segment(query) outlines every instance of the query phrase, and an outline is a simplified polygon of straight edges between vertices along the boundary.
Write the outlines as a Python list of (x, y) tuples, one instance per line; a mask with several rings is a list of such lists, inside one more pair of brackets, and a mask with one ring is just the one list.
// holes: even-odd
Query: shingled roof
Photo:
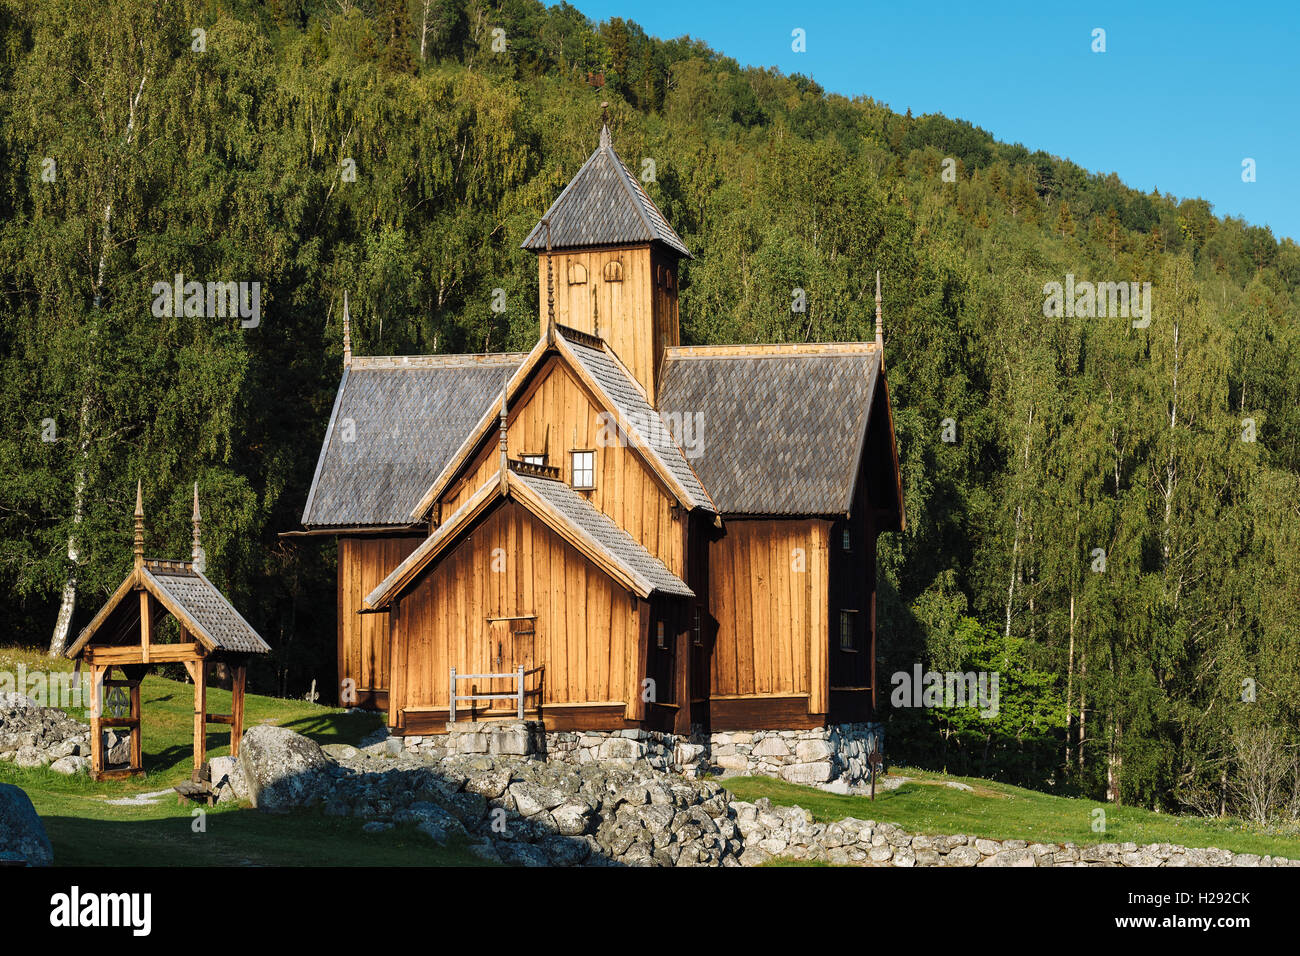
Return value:
[(301, 523), (309, 527), (407, 526), (411, 523), (411, 513), (417, 502), (497, 396), (506, 380), (526, 357), (518, 352), (501, 354), (355, 358), (343, 375)]
[(658, 242), (681, 255), (690, 257), (690, 252), (634, 176), (613, 149), (609, 131), (606, 125), (601, 132), (599, 145), (523, 242), (522, 248), (542, 252), (547, 246), (546, 220), (550, 220), (550, 243), (553, 248), (573, 248), (643, 242)]
[(846, 513), (851, 500), (880, 365), (881, 350), (872, 343), (802, 346), (668, 348), (658, 402), (661, 414), (698, 415), (702, 453), (691, 462), (720, 514), (825, 515)]
[(139, 642), (140, 606), (134, 595), (137, 584), (149, 592), (183, 625), (208, 652), (224, 652), (236, 654), (267, 654), (271, 648), (216, 587), (188, 561), (145, 560), (142, 567), (133, 571), (64, 653), (75, 658), (97, 633), (105, 632), (108, 643)]

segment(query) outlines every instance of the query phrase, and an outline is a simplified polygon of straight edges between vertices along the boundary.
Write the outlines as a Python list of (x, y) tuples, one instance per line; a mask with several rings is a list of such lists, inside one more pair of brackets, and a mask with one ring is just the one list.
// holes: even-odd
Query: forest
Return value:
[[(48, 647), (70, 642), (130, 567), (135, 482), (142, 479), (150, 555), (187, 557), (194, 482), (202, 499), (208, 573), (275, 649), (250, 679), (254, 691), (297, 696), (334, 681), (335, 554), (329, 538), (294, 538), (341, 372), (344, 291), (357, 354), (525, 350), (537, 336), (536, 260), (518, 244), (594, 147), (605, 101), (615, 146), (692, 251), (681, 278), (682, 341), (691, 344), (872, 340), (876, 270), (883, 276), (885, 355), (905, 490), (907, 530), (880, 538), (880, 672), (1000, 671), (1001, 707), (992, 720), (960, 707), (887, 711), (890, 759), (1162, 810), (1247, 816), (1264, 825), (1296, 826), (1300, 802), (1300, 247), (1196, 199), (1142, 191), (944, 115), (902, 115), (871, 99), (832, 95), (808, 77), (746, 67), (693, 39), (654, 39), (628, 19), (592, 23), (573, 7), (519, 0), (118, 0), (88, 13), (76, 0), (0, 0), (0, 606), (8, 643)], [(258, 321), (155, 309), (155, 286), (180, 276), (200, 282), (258, 284)], [(1147, 315), (1115, 308), (1115, 288), (1150, 287)], [(1050, 285), (1111, 291), (1051, 309)]]

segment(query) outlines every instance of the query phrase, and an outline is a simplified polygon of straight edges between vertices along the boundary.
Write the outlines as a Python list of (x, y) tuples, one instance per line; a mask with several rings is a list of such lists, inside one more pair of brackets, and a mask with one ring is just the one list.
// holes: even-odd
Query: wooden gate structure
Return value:
[[(203, 573), (197, 484), (195, 488), (193, 519), (194, 528), (192, 561), (145, 559), (142, 488), (138, 482), (135, 512), (134, 568), (65, 653), (88, 669), (91, 681), (90, 732), (92, 777), (96, 780), (143, 773), (141, 681), (150, 667), (166, 663), (183, 663), (194, 683), (193, 779), (197, 781), (206, 757), (206, 727), (213, 723), (230, 726), (231, 754), (237, 757), (242, 731), (247, 661), (251, 655), (270, 653), (267, 644)], [(207, 710), (207, 668), (213, 664), (227, 664), (232, 674), (232, 713), (214, 715)], [(127, 728), (130, 733), (130, 758), (125, 766), (107, 767), (103, 736), (107, 728)], [(179, 624), (179, 641), (159, 644), (157, 626), (169, 613)], [(111, 678), (114, 668), (122, 672), (122, 679)]]

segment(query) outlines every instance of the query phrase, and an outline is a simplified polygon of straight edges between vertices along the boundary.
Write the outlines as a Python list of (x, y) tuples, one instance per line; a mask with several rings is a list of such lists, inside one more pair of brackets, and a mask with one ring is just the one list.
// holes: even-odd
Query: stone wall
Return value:
[(577, 766), (597, 762), (626, 767), (644, 761), (653, 769), (693, 778), (720, 771), (724, 775), (763, 775), (798, 783), (844, 789), (870, 781), (869, 752), (883, 748), (883, 727), (879, 724), (845, 724), (807, 730), (698, 733), (685, 736), (643, 730), (546, 732), (542, 724), (535, 721), (500, 721), (479, 723), (459, 722), (445, 735), (405, 738), (405, 748), (430, 758), (453, 755), (544, 755), (548, 761)]
[(1227, 850), (1190, 848), (1169, 844), (1107, 843), (1082, 847), (1072, 843), (1058, 844), (1030, 843), (1020, 840), (990, 840), (968, 835), (928, 836), (908, 833), (894, 824), (850, 818), (827, 824), (812, 823), (811, 816), (799, 807), (773, 807), (766, 798), (750, 803), (733, 800), (730, 804), (743, 846), (739, 862), (744, 866), (757, 866), (774, 857), (860, 866), (1034, 867), (1051, 866), (1124, 867), (1249, 867), (1300, 866), (1300, 861), (1249, 854), (1235, 854)]

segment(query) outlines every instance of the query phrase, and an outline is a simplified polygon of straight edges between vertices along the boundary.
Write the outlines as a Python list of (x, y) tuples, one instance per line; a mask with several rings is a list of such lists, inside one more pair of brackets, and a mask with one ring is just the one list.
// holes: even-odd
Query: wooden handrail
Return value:
[[(458, 701), (486, 701), (504, 699), (513, 699), (517, 701), (517, 719), (524, 720), (524, 697), (540, 694), (540, 688), (529, 691), (524, 688), (525, 677), (544, 671), (543, 665), (527, 671), (521, 664), (514, 672), (471, 674), (458, 674), (455, 667), (450, 667), (449, 698), (449, 720), (455, 723)], [(516, 679), (516, 692), (505, 694), (480, 694), (458, 695), (456, 684), (457, 680), (472, 679), (495, 680)]]

